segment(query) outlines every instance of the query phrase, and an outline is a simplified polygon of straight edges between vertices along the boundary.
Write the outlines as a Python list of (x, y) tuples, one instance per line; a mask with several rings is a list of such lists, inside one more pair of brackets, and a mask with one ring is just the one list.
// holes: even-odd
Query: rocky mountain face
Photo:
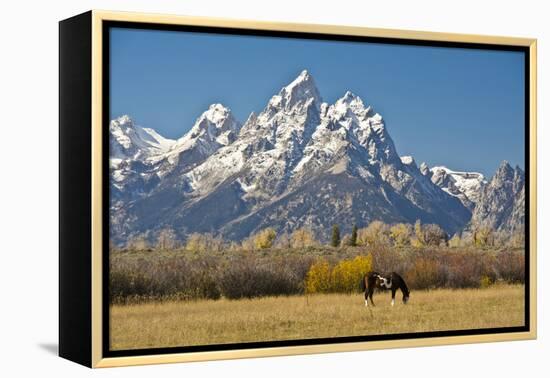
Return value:
[(524, 228), (525, 218), (525, 173), (519, 167), (513, 168), (505, 160), (490, 181), (481, 191), (478, 202), (472, 214), (472, 218), (469, 227), (474, 228), (477, 226), (488, 227), (497, 231), (503, 231), (511, 233), (516, 232), (522, 232)]
[(303, 71), (298, 77), (272, 97), (259, 115), (252, 113), (242, 126), (223, 105), (215, 104), (202, 114), (188, 133), (176, 141), (162, 138), (151, 130), (138, 127), (126, 116), (111, 121), (111, 237), (115, 243), (122, 244), (134, 236), (145, 234), (152, 239), (162, 229), (171, 228), (182, 241), (192, 232), (211, 232), (233, 240), (240, 240), (266, 227), (274, 227), (278, 233), (291, 232), (300, 227), (306, 227), (313, 231), (319, 240), (327, 240), (332, 224), (340, 224), (345, 233), (355, 224), (361, 228), (377, 218), (388, 223), (421, 221), (440, 224), (447, 232), (453, 233), (463, 228), (471, 218), (472, 205), (488, 195), (477, 196), (484, 185), (483, 175), (448, 171), (444, 180), (439, 170), (429, 169), (425, 164), (418, 167), (412, 157), (400, 157), (381, 116), (349, 90), (333, 104), (324, 103), (313, 78), (307, 71)]
[(485, 179), (483, 174), (475, 172), (459, 172), (448, 169), (447, 167), (441, 166), (434, 167), (430, 169), (425, 165), (426, 169), (424, 169), (423, 173), (431, 178), (431, 181), (449, 194), (458, 198), (464, 206), (471, 210), (473, 210), (478, 202), (482, 191), (487, 182)]

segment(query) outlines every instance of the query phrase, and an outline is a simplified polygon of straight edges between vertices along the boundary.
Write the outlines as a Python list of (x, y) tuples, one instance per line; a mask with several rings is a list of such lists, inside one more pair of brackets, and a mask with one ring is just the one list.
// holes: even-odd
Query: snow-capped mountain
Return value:
[[(377, 219), (390, 223), (420, 221), (439, 224), (450, 233), (462, 229), (471, 218), (471, 211), (461, 198), (444, 185), (444, 190), (426, 165), (418, 167), (412, 157), (400, 157), (386, 127), (383, 117), (350, 90), (333, 104), (324, 103), (311, 75), (305, 70), (269, 100), (265, 108), (258, 114), (252, 113), (242, 126), (231, 114), (230, 110), (219, 104), (212, 105), (197, 121), (188, 133), (176, 141), (163, 142), (164, 150), (156, 151), (134, 152), (120, 157), (112, 146), (112, 159), (120, 159), (130, 166), (138, 164), (134, 176), (121, 177), (112, 161), (112, 180), (120, 195), (111, 195), (111, 230), (114, 241), (119, 244), (136, 235), (145, 234), (152, 238), (162, 229), (171, 227), (182, 241), (192, 232), (213, 232), (229, 239), (240, 240), (266, 227), (273, 227), (280, 233), (306, 227), (312, 230), (321, 241), (326, 239), (333, 224), (340, 224), (345, 233), (356, 223), (360, 228)], [(454, 185), (475, 198), (468, 177), (457, 172), (448, 171)], [(149, 185), (142, 182), (146, 177)]]
[(525, 222), (525, 173), (519, 167), (513, 168), (504, 160), (490, 181), (482, 190), (477, 204), (473, 212), (470, 224), (470, 228), (474, 228), (478, 226), (487, 227), (499, 231), (505, 231), (509, 233), (517, 231), (523, 231)]
[(449, 194), (458, 198), (463, 204), (465, 206), (471, 210), (473, 210), (481, 195), (482, 190), (487, 183), (483, 174), (476, 172), (464, 172), (454, 171), (444, 166), (437, 166), (430, 169), (423, 163), (426, 168), (423, 170), (423, 174), (428, 175), (431, 179), (432, 182)]
[(154, 160), (161, 158), (173, 147), (176, 141), (164, 138), (152, 129), (139, 127), (129, 116), (125, 115), (110, 122), (109, 130), (110, 134), (110, 180), (111, 196), (112, 200), (131, 199), (144, 194), (159, 181), (154, 171)]
[(230, 110), (219, 104), (212, 104), (197, 120), (188, 133), (178, 140), (165, 139), (152, 129), (143, 128), (134, 124), (130, 117), (126, 115), (111, 121), (110, 130), (111, 197), (118, 203), (118, 207), (123, 205), (120, 200), (127, 201), (148, 195), (162, 181), (167, 181), (186, 172), (203, 161), (219, 148), (233, 142), (239, 132), (241, 125), (233, 116)]
[(146, 161), (148, 158), (166, 153), (175, 144), (175, 140), (166, 139), (150, 128), (143, 128), (134, 124), (133, 120), (127, 115), (125, 115), (111, 121), (109, 128), (110, 134), (110, 158), (111, 162), (121, 160), (129, 159), (133, 160)]

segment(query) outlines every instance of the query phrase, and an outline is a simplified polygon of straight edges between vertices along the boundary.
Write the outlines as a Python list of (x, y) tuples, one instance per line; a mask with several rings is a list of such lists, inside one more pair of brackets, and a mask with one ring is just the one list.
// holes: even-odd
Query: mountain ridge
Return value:
[[(472, 211), (458, 194), (445, 189), (425, 165), (417, 166), (413, 157), (400, 157), (382, 116), (364, 104), (360, 97), (349, 91), (332, 104), (324, 103), (310, 73), (304, 70), (292, 81), (271, 98), (259, 114), (252, 112), (243, 124), (236, 120), (229, 109), (220, 104), (213, 104), (197, 120), (192, 128), (176, 141), (164, 141), (162, 153), (151, 153), (144, 159), (132, 159), (138, 155), (127, 154), (124, 163), (111, 164), (111, 237), (120, 244), (135, 236), (147, 233), (153, 236), (164, 228), (172, 228), (182, 241), (192, 232), (212, 232), (233, 240), (240, 240), (266, 227), (273, 227), (280, 232), (290, 232), (301, 227), (308, 227), (323, 241), (333, 223), (345, 224), (344, 231), (353, 224), (363, 226), (374, 220), (412, 223), (417, 219), (430, 223), (439, 223), (449, 234), (459, 231), (470, 221)], [(133, 174), (119, 173), (119, 166), (125, 164)], [(118, 160), (116, 147), (111, 145), (112, 160)]]

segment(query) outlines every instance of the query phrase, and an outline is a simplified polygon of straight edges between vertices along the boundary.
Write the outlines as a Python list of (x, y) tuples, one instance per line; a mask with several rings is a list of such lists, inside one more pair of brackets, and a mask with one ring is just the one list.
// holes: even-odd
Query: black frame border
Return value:
[[(101, 75), (102, 85), (102, 130), (108, 130), (110, 109), (110, 43), (109, 34), (110, 28), (122, 28), (157, 31), (171, 31), (280, 38), (307, 39), (330, 41), (357, 42), (426, 47), (435, 47), (522, 52), (524, 56), (524, 75), (525, 161), (525, 189), (527, 193), (525, 203), (525, 326), (511, 327), (440, 331), (378, 335), (271, 341), (223, 344), (120, 350), (110, 350), (109, 345), (110, 340), (109, 327), (110, 322), (109, 299), (109, 184), (109, 148), (103, 148), (102, 165), (103, 174), (102, 181), (103, 202), (102, 207), (102, 223), (103, 233), (102, 248), (103, 252), (102, 267), (102, 358), (150, 355), (251, 349), (273, 347), (288, 347), (359, 342), (411, 339), (425, 339), (443, 337), (529, 332), (531, 328), (530, 319), (530, 214), (530, 145), (531, 139), (530, 126), (530, 48), (526, 46), (507, 45), (461, 42), (423, 40), (387, 37), (378, 37), (301, 32), (278, 31), (219, 27), (118, 21), (102, 21), (102, 70)], [(109, 146), (109, 134), (102, 131), (102, 146)]]

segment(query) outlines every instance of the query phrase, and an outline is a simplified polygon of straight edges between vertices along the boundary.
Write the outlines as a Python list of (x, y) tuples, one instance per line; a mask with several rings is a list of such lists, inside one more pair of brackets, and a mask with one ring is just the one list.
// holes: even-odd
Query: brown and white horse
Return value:
[(386, 290), (391, 290), (392, 294), (391, 306), (395, 305), (395, 294), (398, 289), (402, 290), (403, 298), (403, 303), (405, 304), (409, 301), (410, 292), (403, 278), (395, 272), (387, 273), (370, 272), (364, 276), (362, 283), (362, 287), (364, 291), (365, 301), (365, 306), (368, 306), (368, 300), (369, 298), (373, 306), (375, 305), (373, 301), (373, 294), (375, 289)]

